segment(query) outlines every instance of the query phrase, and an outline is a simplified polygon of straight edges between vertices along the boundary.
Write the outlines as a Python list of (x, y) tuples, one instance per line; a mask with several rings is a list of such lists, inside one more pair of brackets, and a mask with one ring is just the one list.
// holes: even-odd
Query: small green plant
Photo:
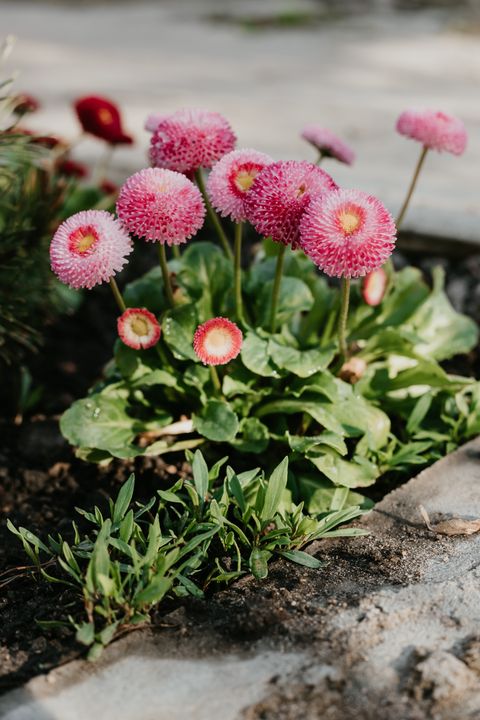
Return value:
[(230, 582), (250, 571), (259, 580), (267, 578), (269, 562), (278, 556), (314, 569), (321, 567), (321, 561), (301, 549), (311, 542), (324, 537), (360, 535), (364, 530), (342, 526), (365, 512), (358, 506), (345, 508), (346, 493), (338, 493), (331, 511), (313, 515), (307, 514), (302, 503), (296, 504), (288, 487), (288, 458), (284, 459), (268, 478), (258, 469), (236, 474), (229, 465), (222, 471), (227, 459), (223, 458), (209, 469), (201, 452), (197, 450), (194, 455), (186, 454), (192, 465), (192, 479), (179, 479), (170, 489), (160, 490), (146, 503), (133, 502), (134, 476), (123, 485), (115, 502), (110, 501), (106, 517), (97, 506), (92, 512), (77, 510), (90, 529), (83, 535), (75, 521), (70, 542), (59, 536), (48, 536), (46, 543), (24, 527), (16, 528), (9, 520), (8, 527), (20, 539), (27, 554), (45, 581), (67, 585), (81, 599), (84, 609), (83, 617), (69, 616), (68, 622), (47, 620), (45, 626), (65, 624), (75, 627), (77, 640), (90, 648), (89, 657), (93, 660), (116, 634), (134, 626), (149, 623), (149, 611), (167, 597), (202, 596), (208, 587)]

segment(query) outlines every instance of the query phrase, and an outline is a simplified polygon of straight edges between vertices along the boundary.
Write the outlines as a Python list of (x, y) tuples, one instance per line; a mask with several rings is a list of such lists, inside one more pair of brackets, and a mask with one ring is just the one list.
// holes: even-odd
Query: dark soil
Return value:
[[(179, 470), (160, 459), (145, 459), (129, 462), (114, 461), (106, 469), (86, 464), (76, 459), (58, 431), (58, 416), (76, 397), (81, 397), (101, 374), (102, 367), (109, 358), (115, 331), (115, 309), (107, 292), (89, 293), (75, 317), (65, 317), (46, 328), (46, 345), (32, 366), (34, 383), (44, 385), (43, 395), (33, 414), (17, 426), (10, 418), (1, 420), (0, 467), (0, 693), (25, 682), (31, 677), (69, 660), (82, 652), (69, 629), (46, 631), (35, 624), (37, 619), (58, 619), (60, 606), (66, 614), (75, 611), (75, 600), (62, 587), (38, 581), (25, 567), (26, 557), (21, 546), (6, 528), (6, 519), (29, 528), (41, 536), (58, 531), (68, 536), (71, 520), (76, 518), (75, 507), (103, 506), (130, 474), (135, 471), (139, 496), (150, 497), (162, 481), (172, 481)], [(347, 543), (325, 543), (320, 547), (327, 566), (321, 589), (310, 584), (311, 571), (290, 564), (278, 563), (273, 568), (267, 584), (259, 584), (247, 578), (213, 597), (209, 602), (189, 601), (181, 612), (186, 612), (190, 622), (207, 627), (217, 635), (237, 641), (249, 640), (269, 634), (299, 644), (312, 642), (312, 625), (304, 622), (312, 601), (317, 609), (320, 602), (329, 607), (346, 603), (358, 603), (364, 594), (386, 582), (393, 584), (411, 581), (415, 573), (415, 562), (400, 565), (404, 547), (399, 540), (364, 538)], [(480, 319), (480, 256), (472, 255), (459, 262), (443, 258), (422, 261), (420, 265), (427, 271), (438, 261), (446, 267), (448, 282), (447, 288), (455, 307)], [(457, 371), (469, 374), (477, 371), (478, 353), (456, 366)], [(317, 613), (318, 634), (322, 629), (321, 615)], [(274, 717), (266, 708), (264, 713), (254, 717)], [(154, 622), (164, 623), (163, 615), (154, 618)], [(407, 526), (403, 531), (408, 537), (410, 530)]]

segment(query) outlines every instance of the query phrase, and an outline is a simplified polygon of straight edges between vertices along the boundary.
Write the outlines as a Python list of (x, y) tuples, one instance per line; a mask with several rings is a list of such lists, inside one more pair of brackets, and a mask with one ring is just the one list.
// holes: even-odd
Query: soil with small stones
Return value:
[[(26, 555), (6, 527), (7, 517), (43, 536), (52, 531), (68, 533), (72, 519), (77, 519), (75, 507), (104, 506), (133, 470), (136, 474), (138, 495), (149, 498), (162, 483), (169, 484), (183, 468), (168, 465), (161, 459), (141, 459), (130, 462), (115, 461), (104, 469), (78, 461), (58, 432), (58, 416), (76, 397), (82, 397), (97, 378), (110, 355), (115, 326), (114, 308), (103, 291), (89, 294), (75, 317), (64, 318), (46, 328), (46, 344), (33, 366), (34, 382), (44, 385), (44, 394), (36, 413), (17, 426), (9, 419), (1, 420), (0, 475), (0, 694), (83, 653), (69, 630), (43, 630), (35, 620), (59, 618), (59, 612), (75, 614), (77, 600), (60, 586), (40, 582), (25, 568)], [(326, 562), (321, 574), (282, 561), (273, 565), (268, 580), (261, 584), (247, 577), (204, 601), (189, 599), (169, 613), (169, 607), (153, 616), (153, 627), (172, 624), (184, 634), (198, 636), (199, 649), (212, 641), (234, 646), (267, 637), (273, 644), (300, 649), (323, 635), (328, 617), (340, 607), (357, 607), (364, 596), (386, 584), (402, 586), (415, 580), (420, 557), (427, 552), (423, 532), (405, 525), (392, 536), (323, 542), (317, 554)], [(327, 718), (349, 718), (347, 714), (338, 715), (333, 711), (342, 692), (341, 682), (332, 677), (321, 697), (314, 686), (307, 683), (296, 689), (294, 703), (281, 688), (275, 689), (267, 702), (249, 711), (248, 719), (320, 717), (324, 705)], [(440, 261), (447, 271), (447, 289), (456, 308), (480, 319), (480, 257), (472, 255), (458, 263), (444, 258), (419, 263), (427, 271)], [(478, 352), (460, 360), (456, 370), (465, 374), (477, 374)], [(338, 638), (331, 639), (339, 653), (343, 651)], [(98, 313), (99, 301), (105, 310)]]

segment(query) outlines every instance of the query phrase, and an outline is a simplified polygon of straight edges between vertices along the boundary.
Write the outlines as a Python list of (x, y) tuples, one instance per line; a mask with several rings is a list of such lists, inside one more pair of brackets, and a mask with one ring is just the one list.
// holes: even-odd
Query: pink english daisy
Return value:
[(273, 159), (263, 153), (250, 149), (240, 149), (231, 152), (223, 156), (213, 168), (210, 174), (207, 185), (207, 192), (213, 205), (222, 216), (227, 216), (237, 222), (245, 221), (246, 217), (244, 204), (246, 195), (260, 171), (269, 164), (273, 163)]
[(388, 281), (388, 276), (384, 269), (381, 267), (367, 274), (363, 279), (362, 286), (362, 296), (366, 304), (367, 304), (373, 307), (378, 306), (382, 301), (384, 297)]
[(194, 335), (193, 344), (194, 350), (198, 357), (206, 365), (222, 365), (227, 363), (238, 356), (241, 349), (243, 338), (242, 333), (235, 323), (223, 317), (218, 317), (209, 320), (197, 327)]
[(163, 244), (176, 245), (184, 243), (198, 231), (202, 225), (206, 211), (202, 197), (195, 185), (182, 174), (170, 170), (155, 168), (148, 168), (140, 171), (129, 177), (120, 190), (117, 205), (117, 214), (130, 233), (149, 241), (156, 241)]
[(150, 312), (143, 308), (127, 308), (117, 321), (118, 334), (125, 345), (137, 350), (150, 348), (158, 342), (161, 334), (161, 328), (155, 316)]
[(355, 153), (348, 145), (329, 130), (318, 125), (312, 124), (305, 126), (300, 136), (314, 146), (319, 151), (322, 156), (331, 157), (339, 161), (348, 165), (352, 165), (355, 159)]
[(266, 237), (271, 236), (273, 240), (289, 245), (294, 249), (299, 245), (299, 222), (313, 196), (334, 190), (338, 187), (331, 177), (323, 170), (310, 162), (290, 160), (272, 163), (259, 173), (245, 199), (246, 216), (257, 232)]
[(449, 152), (456, 155), (461, 155), (465, 150), (467, 142), (467, 133), (463, 122), (459, 119), (441, 112), (437, 112), (429, 110), (421, 111), (411, 109), (403, 112), (397, 120), (396, 128), (399, 133), (423, 144), (425, 148)]
[(226, 119), (218, 113), (197, 109), (184, 109), (167, 116), (160, 117), (151, 138), (150, 157), (153, 166), (190, 174), (200, 168), (210, 168), (224, 155), (232, 150), (236, 142), (236, 138), (230, 125)]
[(144, 129), (152, 133), (156, 130), (160, 121), (166, 117), (165, 114), (153, 113), (147, 116), (147, 118), (144, 125)]
[(360, 191), (341, 189), (313, 198), (301, 221), (301, 239), (300, 244), (303, 250), (326, 275), (349, 278), (361, 277), (380, 267), (390, 256), (394, 248), (396, 231), (395, 224), (389, 212), (378, 199)]
[(52, 270), (62, 282), (76, 289), (83, 288), (89, 289), (98, 284), (108, 281), (126, 265), (126, 258), (132, 251), (133, 247), (129, 236), (118, 220), (111, 214), (105, 211), (88, 210), (80, 212), (70, 217), (59, 226), (50, 244), (50, 256)]

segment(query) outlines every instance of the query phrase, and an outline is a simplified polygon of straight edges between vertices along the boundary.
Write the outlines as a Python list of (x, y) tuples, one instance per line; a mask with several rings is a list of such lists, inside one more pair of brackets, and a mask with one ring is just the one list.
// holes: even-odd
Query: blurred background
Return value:
[[(43, 107), (28, 120), (33, 129), (72, 138), (80, 131), (70, 102), (84, 94), (104, 94), (121, 105), (127, 130), (135, 136), (136, 145), (116, 150), (117, 179), (147, 164), (148, 135), (142, 125), (150, 112), (168, 112), (184, 106), (197, 106), (225, 113), (238, 135), (240, 147), (251, 146), (280, 158), (315, 159), (315, 153), (298, 135), (304, 124), (317, 122), (344, 137), (357, 152), (357, 163), (351, 168), (325, 163), (338, 182), (376, 193), (395, 212), (411, 175), (418, 151), (417, 144), (397, 135), (393, 129), (399, 112), (411, 106), (436, 108), (462, 117), (471, 137), (467, 153), (461, 159), (431, 153), (405, 228), (479, 242), (480, 88), (480, 0), (183, 0), (158, 0), (154, 2), (0, 1), (0, 35), (14, 34), (18, 40), (7, 69), (17, 72), (16, 90), (36, 95)], [(103, 150), (95, 139), (83, 141), (77, 152), (85, 159), (92, 159)]]

